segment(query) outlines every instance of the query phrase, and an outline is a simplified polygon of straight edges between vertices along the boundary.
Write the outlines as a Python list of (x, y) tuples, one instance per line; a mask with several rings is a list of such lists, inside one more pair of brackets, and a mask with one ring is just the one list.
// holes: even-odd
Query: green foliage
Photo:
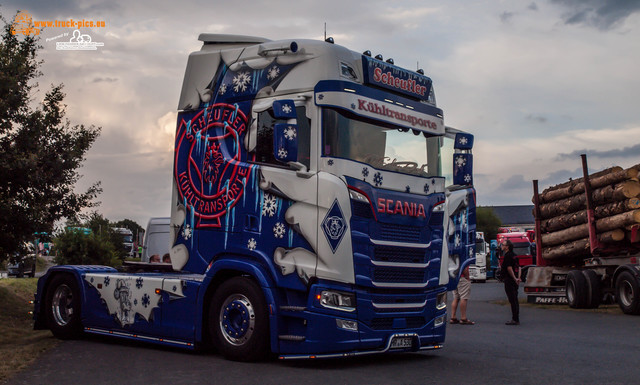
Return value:
[(117, 259), (117, 254), (115, 249), (108, 237), (95, 233), (85, 234), (81, 231), (75, 229), (67, 228), (57, 236), (54, 240), (57, 252), (55, 260), (56, 264), (79, 264), (112, 265), (112, 259)]
[(495, 214), (491, 208), (487, 207), (477, 207), (476, 212), (476, 227), (477, 231), (484, 232), (486, 242), (489, 242), (489, 240), (496, 239), (498, 229), (502, 224), (499, 218)]
[(81, 166), (86, 153), (99, 135), (101, 129), (80, 125), (72, 126), (65, 117), (64, 95), (61, 85), (55, 85), (46, 93), (43, 101), (34, 108), (32, 98), (38, 91), (38, 85), (34, 80), (42, 74), (39, 69), (43, 62), (36, 59), (39, 48), (36, 37), (11, 34), (11, 25), (0, 14), (0, 19), (4, 24), (0, 38), (0, 152), (0, 241), (0, 262), (16, 252), (21, 252), (25, 242), (32, 241), (36, 232), (52, 233), (54, 222), (62, 218), (74, 218), (81, 209), (93, 206), (93, 200), (101, 191), (98, 182), (83, 193), (76, 193), (73, 188), (80, 177), (77, 171)]

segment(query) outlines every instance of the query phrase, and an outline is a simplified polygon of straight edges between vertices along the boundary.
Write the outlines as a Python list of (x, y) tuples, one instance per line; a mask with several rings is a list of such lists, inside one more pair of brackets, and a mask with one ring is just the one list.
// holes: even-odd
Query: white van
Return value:
[(149, 220), (144, 237), (143, 248), (141, 260), (143, 262), (149, 262), (149, 258), (151, 255), (158, 254), (161, 259), (163, 255), (169, 252), (171, 246), (170, 231), (170, 217), (156, 217)]

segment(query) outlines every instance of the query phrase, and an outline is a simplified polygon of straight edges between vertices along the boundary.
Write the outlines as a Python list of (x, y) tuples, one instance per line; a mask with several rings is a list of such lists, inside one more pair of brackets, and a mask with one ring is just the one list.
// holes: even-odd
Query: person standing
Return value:
[(519, 314), (518, 291), (520, 280), (520, 270), (517, 261), (513, 252), (513, 243), (509, 240), (504, 240), (501, 244), (501, 248), (504, 256), (501, 267), (502, 274), (504, 278), (504, 285), (506, 294), (511, 306), (512, 319), (504, 324), (508, 325), (520, 325)]
[[(453, 292), (454, 298), (452, 304), (452, 313), (450, 323), (453, 324), (474, 325), (475, 323), (467, 318), (467, 306), (470, 295), (471, 284), (469, 274), (469, 267), (467, 266), (463, 271), (457, 287)], [(460, 307), (461, 320), (457, 320), (456, 315), (458, 304)]]

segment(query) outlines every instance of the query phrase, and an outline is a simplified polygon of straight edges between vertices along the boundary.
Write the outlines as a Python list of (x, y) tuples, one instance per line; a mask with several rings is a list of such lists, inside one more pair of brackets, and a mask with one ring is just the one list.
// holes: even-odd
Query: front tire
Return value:
[(215, 346), (225, 358), (236, 361), (257, 361), (266, 357), (269, 345), (269, 326), (267, 306), (261, 288), (251, 279), (244, 277), (234, 277), (221, 285), (214, 293), (209, 311), (209, 331)]
[(620, 307), (625, 314), (637, 315), (640, 314), (640, 285), (635, 276), (628, 271), (622, 271), (616, 280), (616, 284), (615, 288), (617, 301)]
[(45, 307), (49, 328), (56, 337), (62, 339), (73, 339), (79, 337), (82, 332), (82, 327), (80, 319), (80, 293), (77, 282), (72, 276), (66, 275), (57, 275), (53, 277), (46, 293)]

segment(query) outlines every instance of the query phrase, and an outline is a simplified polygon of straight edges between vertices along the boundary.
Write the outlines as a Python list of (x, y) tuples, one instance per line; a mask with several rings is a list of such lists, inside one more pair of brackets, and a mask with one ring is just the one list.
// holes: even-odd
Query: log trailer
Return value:
[(539, 194), (537, 180), (533, 180), (536, 250), (537, 266), (529, 268), (524, 290), (530, 303), (567, 304), (574, 308), (596, 308), (604, 301), (616, 301), (625, 314), (640, 314), (640, 186), (638, 180), (640, 165), (625, 169), (614, 167), (592, 175), (588, 175), (586, 155), (582, 155), (583, 177), (547, 189)]
[(431, 79), (421, 70), (411, 72), (366, 51), (362, 55), (328, 41), (298, 40), (271, 41), (260, 37), (201, 34), (202, 48), (189, 56), (178, 108), (174, 156), (170, 248), (171, 263), (130, 263), (123, 271), (103, 266), (54, 266), (39, 280), (34, 309), (35, 328), (49, 328), (59, 338), (74, 338), (85, 332), (192, 349), (211, 344), (228, 359), (252, 361), (273, 353), (284, 359), (338, 357), (395, 351), (415, 351), (442, 348), (445, 337), (447, 291), (455, 288), (461, 271), (475, 259), (475, 193), (472, 175), (472, 135), (444, 126), (442, 110), (437, 107)]

